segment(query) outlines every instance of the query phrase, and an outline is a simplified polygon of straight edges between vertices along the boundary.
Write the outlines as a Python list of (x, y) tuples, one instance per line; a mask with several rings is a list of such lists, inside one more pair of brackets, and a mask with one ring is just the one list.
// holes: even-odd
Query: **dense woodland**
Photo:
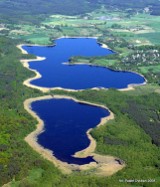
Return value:
[(27, 91), (22, 84), (22, 81), (26, 79), (26, 77), (31, 75), (31, 73), (25, 70), (20, 64), (18, 60), (23, 57), (20, 52), (15, 48), (16, 44), (14, 41), (0, 37), (0, 71), (1, 69), (0, 78), (0, 186), (5, 183), (13, 179), (16, 175), (22, 176), (27, 173), (30, 166), (40, 162), (37, 158), (35, 154), (30, 154), (30, 150), (26, 147), (26, 144), (22, 140), (26, 133), (33, 129), (33, 126), (31, 124), (35, 122), (26, 112), (23, 108), (23, 102), (26, 97), (30, 97), (35, 91)]
[(144, 8), (149, 7), (149, 12), (150, 10), (151, 14), (155, 15), (159, 15), (160, 14), (160, 10), (159, 12), (158, 7), (160, 6), (160, 2), (156, 0), (141, 0), (136, 2), (135, 0), (103, 0), (99, 1), (95, 0), (96, 3), (99, 2), (103, 4), (105, 4), (106, 7), (112, 7), (116, 8), (115, 7), (119, 9), (128, 11), (129, 13), (133, 13), (137, 11), (142, 11)]
[[(124, 178), (150, 179), (148, 178), (156, 179), (156, 183), (151, 184), (156, 187), (156, 186), (160, 185), (160, 166), (159, 159), (160, 151), (158, 147), (159, 145), (159, 132), (156, 127), (159, 123), (159, 94), (141, 91), (140, 97), (135, 94), (131, 95), (126, 92), (120, 92), (115, 90), (103, 91), (95, 91), (87, 90), (82, 92), (78, 92), (73, 93), (61, 91), (54, 91), (53, 94), (66, 94), (85, 100), (104, 104), (112, 110), (115, 115), (115, 119), (106, 125), (92, 131), (92, 135), (97, 141), (97, 153), (106, 154), (117, 156), (124, 160), (127, 164), (126, 168), (109, 178), (92, 176), (92, 172), (76, 172), (70, 175), (64, 175), (50, 163), (42, 158), (39, 154), (33, 151), (24, 141), (24, 137), (35, 128), (36, 121), (23, 109), (23, 101), (27, 98), (34, 97), (42, 95), (39, 91), (27, 88), (21, 84), (28, 77), (32, 76), (32, 73), (22, 67), (19, 61), (22, 58), (26, 58), (26, 55), (22, 55), (20, 51), (15, 47), (18, 41), (13, 41), (1, 36), (0, 40), (1, 44), (0, 51), (1, 60), (0, 61), (1, 76), (0, 83), (0, 104), (1, 108), (0, 113), (0, 186), (5, 183), (12, 181), (17, 186), (54, 186), (67, 187), (74, 186), (87, 187), (114, 186), (118, 187), (127, 185), (119, 183), (119, 179)], [(141, 124), (141, 119), (145, 121), (145, 113), (149, 114), (150, 123)], [(134, 108), (141, 106), (138, 112), (141, 114), (141, 118), (136, 118), (139, 116), (132, 107), (133, 104)], [(151, 183), (144, 183), (144, 186), (150, 187)], [(146, 98), (148, 98), (148, 103), (146, 106)], [(147, 172), (143, 173), (145, 169)]]
[(37, 24), (48, 15), (54, 14), (75, 15), (82, 14), (90, 12), (99, 7), (104, 6), (110, 10), (113, 9), (118, 8), (118, 9), (127, 11), (130, 14), (135, 13), (138, 11), (144, 11), (142, 10), (146, 7), (150, 7), (149, 8), (150, 13), (156, 15), (160, 15), (160, 2), (156, 0), (142, 0), (137, 2), (139, 3), (135, 3), (135, 0), (80, 0), (65, 0), (61, 1), (55, 0), (49, 0), (45, 1), (41, 0), (13, 0), (15, 1), (7, 0), (1, 0), (0, 3), (0, 21), (2, 22), (9, 23), (13, 22), (22, 24), (23, 23), (32, 23)]
[[(59, 14), (70, 15), (81, 14), (89, 12), (93, 10), (97, 7), (97, 4), (91, 4), (89, 3), (85, 0), (63, 0), (63, 2), (58, 0), (49, 0), (45, 1), (41, 0), (34, 0), (36, 1), (30, 0), (15, 0), (17, 1), (3, 0), (5, 1), (0, 1), (0, 16), (2, 23), (4, 19), (7, 23), (13, 22), (17, 23), (15, 22), (21, 23), (25, 22), (30, 23), (34, 23), (38, 24), (41, 20), (46, 18), (46, 16), (53, 14)], [(22, 17), (21, 18), (21, 19), (18, 18)]]
[[(24, 110), (23, 103), (25, 99), (38, 96), (43, 95), (40, 91), (28, 88), (22, 85), (24, 80), (34, 75), (30, 71), (26, 70), (20, 63), (20, 59), (25, 58), (32, 58), (34, 56), (24, 55), (15, 47), (19, 43), (25, 42), (21, 40), (15, 40), (0, 36), (0, 187), (4, 184), (12, 181), (13, 186), (28, 187), (38, 187), (42, 186), (65, 187), (127, 187), (129, 186), (160, 187), (160, 105), (160, 90), (158, 84), (160, 85), (160, 72), (155, 70), (159, 62), (160, 46), (134, 46), (129, 43), (124, 38), (116, 36), (107, 31), (98, 30), (104, 34), (99, 38), (99, 42), (105, 43), (117, 53), (105, 57), (106, 62), (113, 62), (108, 67), (118, 70), (130, 70), (140, 72), (143, 66), (150, 68), (144, 74), (150, 84), (138, 88), (134, 91), (122, 92), (113, 89), (96, 91), (88, 90), (77, 92), (53, 91), (52, 94), (62, 94), (69, 95), (84, 100), (105, 105), (114, 113), (115, 119), (100, 128), (95, 128), (91, 133), (97, 142), (97, 147), (96, 152), (101, 154), (117, 156), (125, 162), (127, 166), (115, 175), (108, 177), (98, 177), (92, 175), (92, 171), (87, 172), (75, 172), (70, 175), (64, 175), (52, 164), (43, 158), (37, 153), (31, 149), (29, 145), (23, 140), (25, 136), (35, 129), (36, 121)], [(103, 5), (110, 10), (117, 8), (126, 11), (129, 15), (134, 14), (138, 11), (143, 11), (144, 7), (149, 7), (150, 14), (160, 15), (160, 2), (155, 0), (142, 0), (137, 3), (133, 0), (89, 0), (64, 0), (63, 2), (56, 0), (46, 0), (48, 1), (37, 0), (33, 1), (29, 0), (17, 0), (13, 1), (7, 0), (0, 0), (0, 21), (3, 23), (38, 24), (48, 16), (52, 14), (63, 14), (70, 15), (85, 14)], [(154, 183), (127, 184), (119, 182), (119, 179), (136, 179), (155, 179)], [(90, 57), (87, 62), (95, 64), (100, 61), (105, 60), (100, 57), (95, 59)], [(82, 57), (74, 57), (71, 60), (75, 61), (80, 58), (87, 60)], [(120, 25), (112, 25), (114, 29)], [(124, 51), (128, 51), (127, 55)]]

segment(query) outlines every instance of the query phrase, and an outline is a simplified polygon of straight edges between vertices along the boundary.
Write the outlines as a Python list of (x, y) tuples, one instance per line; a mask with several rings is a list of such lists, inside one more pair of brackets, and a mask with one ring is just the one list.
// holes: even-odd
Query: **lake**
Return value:
[(55, 46), (49, 46), (51, 47), (43, 46), (22, 46), (29, 54), (33, 54), (37, 56), (47, 57), (45, 60), (38, 62), (30, 62), (29, 64), (30, 68), (38, 71), (42, 76), (41, 78), (31, 81), (31, 84), (42, 87), (52, 88), (59, 87), (67, 89), (77, 89), (75, 90), (94, 88), (96, 87), (101, 88), (118, 88), (116, 89), (126, 88), (130, 84), (141, 84), (145, 82), (144, 78), (140, 75), (135, 73), (130, 72), (118, 71), (113, 71), (107, 68), (95, 66), (85, 65), (86, 64), (80, 65), (71, 65), (63, 64), (69, 61), (72, 56), (82, 56), (89, 57), (104, 56), (108, 55), (113, 54), (113, 51), (101, 47), (101, 45), (97, 43), (97, 40), (93, 38), (63, 38), (55, 40)]
[(38, 136), (38, 143), (44, 147), (53, 151), (55, 157), (64, 162), (81, 165), (83, 164), (87, 164), (94, 161), (92, 157), (82, 158), (76, 158), (72, 156), (78, 151), (82, 150), (88, 147), (90, 143), (86, 133), (88, 129), (96, 127), (100, 123), (100, 119), (109, 115), (109, 111), (103, 108), (86, 104), (78, 103), (70, 99), (51, 99), (32, 102), (31, 106), (32, 110), (37, 113), (38, 116), (44, 121), (45, 131)]
[[(72, 56), (83, 56), (87, 57), (98, 56), (106, 56), (114, 53), (113, 51), (104, 48), (99, 44), (98, 44), (96, 39), (92, 38), (63, 38), (55, 40), (55, 46), (23, 46), (23, 48), (30, 54), (38, 56), (46, 57), (46, 59), (42, 61), (34, 62), (29, 63), (30, 68), (39, 72), (43, 76), (40, 78), (32, 81), (31, 84), (42, 87), (54, 88), (59, 87), (67, 89), (74, 89), (76, 90), (94, 88), (96, 87), (101, 88), (126, 88), (130, 84), (141, 84), (145, 82), (144, 78), (140, 75), (132, 72), (114, 71), (107, 68), (87, 65), (72, 65), (66, 64)], [(109, 115), (109, 111), (103, 108), (80, 103), (78, 103), (70, 99), (53, 99), (55, 98), (46, 100), (36, 101), (31, 104), (32, 109), (44, 122), (45, 130), (38, 137), (38, 143), (44, 147), (53, 151), (55, 157), (61, 161), (73, 164), (87, 164), (95, 160), (90, 156), (86, 158), (76, 158), (72, 156), (78, 151), (82, 150), (88, 147), (90, 142), (86, 134), (88, 129), (96, 127), (99, 123), (101, 118)]]

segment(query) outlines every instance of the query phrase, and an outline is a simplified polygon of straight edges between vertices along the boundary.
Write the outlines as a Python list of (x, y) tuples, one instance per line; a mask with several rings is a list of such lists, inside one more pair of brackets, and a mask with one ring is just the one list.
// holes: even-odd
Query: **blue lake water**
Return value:
[[(102, 48), (97, 42), (96, 39), (89, 38), (79, 38), (75, 39), (71, 38), (62, 38), (55, 41), (56, 45), (51, 47), (31, 46), (22, 46), (28, 53), (47, 58), (45, 60), (38, 62), (30, 62), (29, 64), (31, 69), (37, 70), (42, 76), (42, 78), (32, 81), (31, 84), (38, 86), (51, 88), (52, 87), (59, 87), (71, 89), (84, 89), (97, 87), (112, 88), (126, 88), (130, 84), (137, 84), (144, 83), (144, 78), (137, 74), (129, 72), (123, 72), (113, 71), (107, 68), (85, 65), (67, 65), (63, 63), (66, 62), (73, 56), (105, 56), (114, 53), (111, 50)], [(81, 159), (72, 157), (75, 152), (85, 149), (90, 143), (86, 134), (87, 130), (94, 127), (99, 123), (101, 118), (110, 115), (108, 111), (102, 108), (74, 102), (73, 100), (63, 99), (50, 99), (48, 100), (37, 101), (32, 103), (32, 110), (36, 112), (45, 123), (45, 131), (38, 136), (38, 142), (44, 147), (53, 151), (55, 156), (62, 161), (74, 164), (86, 164), (95, 160), (91, 157)]]
[(112, 88), (126, 88), (130, 84), (140, 84), (145, 82), (144, 78), (137, 74), (129, 72), (117, 71), (113, 71), (107, 68), (94, 66), (84, 65), (67, 65), (63, 63), (68, 61), (72, 56), (84, 56), (88, 57), (93, 56), (105, 56), (114, 53), (111, 50), (103, 48), (98, 44), (96, 39), (90, 38), (63, 38), (55, 40), (56, 45), (51, 47), (31, 46), (22, 46), (28, 53), (40, 56), (46, 57), (46, 60), (39, 62), (30, 62), (29, 64), (31, 69), (37, 70), (42, 76), (42, 78), (32, 81), (31, 84), (43, 87), (49, 87), (47, 88), (55, 87), (59, 87), (71, 89), (84, 89), (97, 87)]
[(49, 99), (47, 100), (36, 101), (31, 104), (32, 110), (36, 112), (40, 118), (44, 121), (45, 125), (45, 131), (38, 136), (38, 143), (44, 147), (53, 151), (56, 158), (62, 161), (74, 164), (87, 164), (92, 161), (94, 161), (92, 157), (82, 158), (76, 158), (71, 156), (76, 152), (84, 149), (89, 146), (90, 142), (86, 134), (87, 130), (91, 128), (96, 127), (99, 123), (101, 118), (109, 115), (108, 110), (99, 107), (78, 103), (72, 100), (68, 99)]

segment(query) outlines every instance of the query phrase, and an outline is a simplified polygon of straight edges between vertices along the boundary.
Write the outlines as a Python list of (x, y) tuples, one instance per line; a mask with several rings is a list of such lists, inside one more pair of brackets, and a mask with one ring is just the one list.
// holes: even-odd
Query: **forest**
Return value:
[[(53, 94), (64, 94), (88, 101), (93, 101), (96, 103), (103, 103), (112, 110), (115, 115), (115, 119), (106, 125), (92, 131), (92, 135), (97, 141), (97, 151), (101, 154), (109, 154), (117, 156), (124, 160), (128, 166), (117, 174), (109, 178), (93, 176), (91, 171), (88, 175), (87, 172), (75, 172), (70, 175), (65, 175), (63, 174), (51, 164), (31, 149), (24, 141), (24, 137), (35, 128), (36, 121), (23, 109), (23, 101), (27, 98), (43, 95), (38, 90), (30, 89), (23, 86), (22, 82), (28, 77), (32, 76), (32, 73), (22, 67), (19, 61), (22, 58), (27, 58), (14, 46), (20, 41), (11, 40), (0, 37), (1, 45), (0, 52), (1, 58), (0, 69), (1, 67), (0, 91), (0, 104), (1, 108), (0, 113), (0, 176), (0, 186), (11, 181), (14, 186), (43, 186), (44, 183), (47, 186), (84, 186), (82, 187), (93, 186), (97, 187), (102, 186), (125, 186), (119, 182), (119, 178), (131, 178), (133, 177), (146, 179), (151, 178), (156, 179), (156, 183), (153, 183), (153, 187), (159, 185), (160, 168), (159, 147), (159, 131), (157, 130), (159, 122), (159, 94), (154, 93), (153, 89), (146, 88), (148, 91), (144, 91), (142, 88), (133, 92), (121, 92), (112, 89), (108, 91), (94, 91), (88, 90), (81, 92), (74, 92), (54, 91)], [(147, 123), (141, 123), (141, 120), (147, 120)], [(152, 185), (145, 183), (144, 186), (148, 187)], [(145, 118), (146, 112), (150, 121)], [(139, 108), (140, 109), (136, 112), (135, 108)], [(148, 102), (146, 106), (146, 98)], [(137, 91), (140, 94), (137, 96)], [(142, 172), (147, 169), (147, 172)]]
[(117, 8), (121, 10), (124, 10), (129, 11), (130, 14), (138, 11), (142, 11), (145, 7), (149, 7), (150, 9), (150, 13), (154, 15), (160, 15), (160, 2), (156, 0), (142, 0), (137, 3), (136, 4), (134, 0), (120, 0), (122, 1), (116, 0), (63, 0), (63, 4), (61, 1), (55, 0), (49, 0), (45, 1), (41, 0), (17, 0), (13, 1), (7, 0), (1, 0), (0, 3), (0, 20), (3, 24), (3, 22), (10, 23), (12, 22), (21, 24), (24, 23), (37, 24), (48, 15), (57, 14), (72, 15), (76, 15), (88, 13), (99, 7), (104, 6), (110, 10), (113, 9), (113, 11)]
[(149, 7), (150, 9), (151, 14), (155, 15), (159, 15), (160, 11), (159, 13), (158, 8), (160, 6), (160, 2), (156, 0), (141, 0), (137, 2), (139, 3), (135, 3), (135, 0), (120, 0), (122, 1), (116, 0), (103, 0), (99, 1), (95, 0), (96, 3), (99, 2), (103, 4), (105, 4), (106, 7), (110, 6), (115, 8), (115, 7), (122, 10), (127, 10), (127, 8), (130, 13), (138, 11), (142, 11), (144, 8)]
[[(121, 159), (126, 163), (126, 167), (114, 175), (109, 177), (100, 177), (92, 174), (92, 170), (88, 171), (76, 171), (69, 175), (64, 174), (50, 162), (45, 159), (31, 148), (23, 139), (36, 128), (37, 121), (30, 116), (24, 109), (23, 103), (26, 99), (34, 97), (43, 96), (44, 94), (38, 90), (28, 88), (23, 85), (23, 81), (35, 74), (24, 68), (20, 62), (20, 59), (34, 58), (34, 56), (28, 55), (23, 55), (16, 45), (28, 41), (21, 36), (17, 39), (8, 35), (9, 30), (2, 30), (3, 36), (0, 35), (0, 139), (0, 186), (7, 184), (12, 187), (69, 187), (127, 187), (131, 186), (160, 187), (160, 104), (160, 90), (159, 86), (160, 74), (159, 61), (160, 49), (160, 45), (134, 45), (128, 39), (128, 33), (113, 33), (111, 29), (117, 29), (122, 28), (118, 20), (115, 24), (107, 25), (110, 21), (106, 21), (102, 24), (94, 20), (92, 25), (74, 27), (69, 25), (57, 25), (64, 35), (70, 29), (74, 35), (79, 30), (88, 29), (90, 34), (100, 33), (101, 34), (98, 38), (98, 42), (107, 44), (115, 53), (106, 57), (91, 58), (77, 57), (72, 57), (69, 62), (74, 63), (78, 61), (109, 67), (114, 70), (122, 70), (135, 71), (144, 75), (147, 80), (147, 84), (126, 92), (119, 91), (114, 89), (104, 90), (88, 90), (77, 92), (59, 91), (61, 90), (50, 91), (50, 94), (68, 95), (78, 99), (92, 102), (104, 105), (110, 109), (114, 114), (115, 118), (104, 125), (91, 131), (91, 134), (95, 139), (97, 143), (96, 152), (103, 155), (112, 155)], [(137, 3), (133, 0), (125, 0), (121, 1), (115, 0), (64, 0), (63, 2), (56, 0), (49, 0), (45, 1), (39, 0), (17, 0), (13, 1), (7, 0), (0, 0), (0, 23), (9, 24), (7, 28), (13, 27), (19, 29), (16, 24), (20, 24), (30, 30), (34, 30), (39, 29), (37, 36), (41, 38), (44, 35), (39, 35), (43, 26), (48, 26), (51, 30), (46, 35), (52, 43), (53, 34), (56, 37), (57, 30), (50, 26), (50, 22), (46, 22), (40, 27), (40, 23), (51, 15), (56, 14), (74, 15), (81, 14), (80, 25), (84, 23), (84, 17), (97, 8), (104, 6), (108, 9), (116, 12), (117, 8), (125, 12), (126, 16), (141, 12), (145, 7), (149, 7), (149, 14), (160, 15), (160, 2), (155, 0), (142, 0)], [(151, 181), (132, 184), (120, 182), (123, 179), (141, 179)], [(154, 28), (158, 28), (159, 22), (157, 21)], [(28, 27), (32, 24), (35, 27)], [(99, 17), (107, 12), (103, 12)], [(119, 17), (117, 13), (115, 17)], [(68, 17), (64, 18), (68, 21)], [(28, 38), (32, 37), (29, 34)]]

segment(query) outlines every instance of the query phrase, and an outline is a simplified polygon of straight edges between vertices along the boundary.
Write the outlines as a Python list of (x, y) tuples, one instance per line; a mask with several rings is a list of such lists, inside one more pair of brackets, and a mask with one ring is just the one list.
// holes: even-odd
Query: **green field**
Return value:
[(151, 66), (146, 67), (148, 66), (139, 67), (139, 69), (140, 69), (142, 73), (146, 74), (147, 73), (156, 73), (160, 72), (160, 65), (149, 65)]
[(158, 44), (160, 29), (160, 20), (159, 16), (155, 17), (148, 14), (147, 13), (143, 14), (133, 15), (129, 17), (127, 14), (121, 11), (110, 11), (103, 8), (84, 15), (71, 16), (57, 15), (53, 15), (48, 18), (48, 17), (38, 25), (16, 24), (13, 25), (11, 24), (6, 25), (9, 30), (5, 32), (8, 33), (9, 37), (16, 38), (22, 38), (28, 42), (40, 44), (50, 44), (51, 39), (63, 36), (103, 36), (105, 33), (110, 32), (116, 36), (123, 38), (127, 40), (132, 44), (137, 45)]

